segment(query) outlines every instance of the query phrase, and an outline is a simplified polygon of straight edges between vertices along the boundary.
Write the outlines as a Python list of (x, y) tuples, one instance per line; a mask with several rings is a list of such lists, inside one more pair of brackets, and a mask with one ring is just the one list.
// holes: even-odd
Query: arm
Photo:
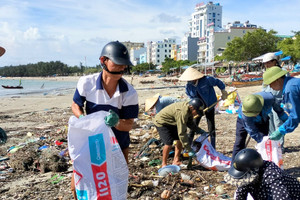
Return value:
[(273, 199), (282, 199), (289, 200), (293, 199), (289, 196), (289, 192), (287, 187), (283, 182), (284, 178), (281, 169), (277, 167), (274, 163), (272, 163), (273, 167), (272, 168), (268, 167), (268, 171), (266, 170), (264, 175), (263, 176), (263, 183), (266, 189), (266, 193), (269, 194), (268, 197), (268, 198)]
[(242, 118), (245, 124), (245, 128), (247, 132), (257, 143), (261, 142), (262, 139), (264, 134), (258, 129), (256, 124), (255, 123), (254, 119), (256, 118), (252, 117), (245, 117), (243, 114)]
[(122, 131), (127, 131), (127, 132), (131, 130), (133, 126), (134, 122), (134, 119), (120, 119), (118, 123), (115, 127), (117, 130)]
[(186, 121), (185, 117), (180, 113), (182, 112), (176, 112), (175, 117), (177, 125), (177, 130), (179, 138), (184, 148), (190, 152), (192, 150), (190, 144), (189, 146), (189, 142), (187, 132), (187, 126), (185, 121)]
[(73, 101), (72, 105), (71, 106), (72, 111), (74, 115), (75, 115), (78, 119), (80, 115), (84, 114), (83, 108), (81, 107)]
[(234, 199), (239, 200), (247, 200), (248, 190), (247, 191), (247, 186), (242, 186), (244, 187), (238, 187), (236, 191), (236, 198)]
[(296, 89), (296, 86), (289, 86), (294, 88), (289, 88), (290, 92), (287, 93), (284, 97), (285, 104), (290, 106), (285, 106), (287, 107), (286, 110), (289, 114), (288, 118), (279, 128), (279, 130), (283, 135), (287, 133), (293, 132), (298, 126), (299, 122), (299, 118), (298, 113), (300, 116), (300, 107), (299, 103), (300, 101), (300, 97), (297, 91), (299, 91), (297, 87)]
[(208, 76), (209, 83), (213, 86), (217, 86), (221, 91), (225, 89), (225, 84), (220, 80), (216, 78)]

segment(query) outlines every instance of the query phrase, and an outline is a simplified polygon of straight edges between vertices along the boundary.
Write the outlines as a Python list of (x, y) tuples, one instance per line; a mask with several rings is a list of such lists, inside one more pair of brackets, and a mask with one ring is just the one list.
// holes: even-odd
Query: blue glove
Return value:
[(104, 118), (105, 122), (106, 125), (112, 127), (116, 126), (117, 125), (119, 120), (119, 116), (112, 110), (109, 110), (109, 113), (111, 113)]
[(272, 132), (270, 136), (269, 137), (270, 140), (275, 140), (276, 141), (281, 139), (284, 135), (278, 130), (277, 130), (273, 132)]
[(285, 112), (283, 115), (279, 117), (282, 122), (285, 122), (288, 118), (288, 116)]
[(189, 156), (190, 157), (194, 157), (195, 155), (195, 153), (192, 149), (191, 152), (190, 150), (188, 154)]

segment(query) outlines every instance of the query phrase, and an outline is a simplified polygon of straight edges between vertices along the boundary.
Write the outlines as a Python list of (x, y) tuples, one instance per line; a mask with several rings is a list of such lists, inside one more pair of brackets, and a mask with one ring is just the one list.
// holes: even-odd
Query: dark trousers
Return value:
[[(237, 117), (236, 128), (236, 136), (234, 145), (233, 149), (232, 158), (232, 164), (233, 162), (235, 157), (237, 153), (241, 150), (246, 148), (246, 139), (248, 134), (244, 126), (243, 120), (241, 118)], [(266, 137), (268, 134), (269, 126), (269, 122), (268, 121), (261, 124), (258, 124), (259, 129)]]
[[(206, 120), (207, 118), (208, 131), (210, 135), (211, 146), (212, 145), (214, 149), (215, 147), (216, 138), (215, 127), (215, 109), (213, 108), (206, 112), (205, 111)], [(193, 138), (194, 138), (195, 132), (191, 130), (189, 133), (188, 138), (189, 136), (189, 143), (192, 144)], [(194, 123), (198, 126), (200, 121), (202, 117), (197, 117), (199, 118), (194, 119)]]

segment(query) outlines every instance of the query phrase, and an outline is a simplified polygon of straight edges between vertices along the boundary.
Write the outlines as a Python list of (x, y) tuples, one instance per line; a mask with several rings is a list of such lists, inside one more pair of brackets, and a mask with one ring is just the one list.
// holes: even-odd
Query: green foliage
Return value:
[(162, 66), (162, 71), (168, 73), (170, 70), (170, 68), (179, 68), (179, 67), (188, 65), (189, 66), (193, 64), (197, 63), (197, 61), (194, 61), (192, 62), (188, 60), (182, 60), (176, 61), (173, 59), (169, 58), (165, 58), (164, 62), (162, 64), (163, 68)]
[(141, 63), (143, 64), (139, 64), (137, 65), (132, 67), (132, 71), (134, 72), (138, 72), (138, 73), (142, 72), (146, 72), (147, 70), (151, 70), (155, 69), (155, 67), (152, 63), (148, 64), (150, 63)]
[(295, 39), (289, 38), (287, 38), (279, 42), (278, 46), (283, 52), (285, 56), (291, 56), (291, 59), (293, 63), (295, 63), (300, 60), (300, 34), (297, 32), (295, 36)]
[(243, 61), (250, 60), (263, 54), (269, 52), (273, 52), (278, 50), (276, 46), (276, 45), (279, 40), (279, 38), (275, 36), (276, 32), (274, 30), (270, 30), (269, 33), (262, 29), (258, 29), (252, 32), (248, 32), (242, 37), (244, 38), (237, 37), (232, 40), (232, 41), (227, 43), (227, 47), (223, 53), (223, 57), (228, 61)]
[(56, 75), (65, 76), (70, 75), (76, 73), (80, 73), (80, 68), (76, 67), (69, 67), (65, 64), (59, 61), (53, 62), (55, 61), (50, 61), (52, 62), (39, 62), (35, 64), (31, 64), (15, 66), (7, 66), (0, 68), (0, 76), (13, 77), (26, 77), (47, 76), (51, 76)]

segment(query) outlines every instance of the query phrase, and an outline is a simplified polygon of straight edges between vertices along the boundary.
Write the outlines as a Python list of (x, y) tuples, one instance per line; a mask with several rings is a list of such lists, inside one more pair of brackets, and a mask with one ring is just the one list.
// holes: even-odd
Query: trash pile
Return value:
[[(71, 175), (73, 171), (67, 148), (67, 129), (68, 119), (72, 114), (70, 110), (54, 108), (35, 113), (27, 113), (21, 116), (18, 120), (22, 120), (33, 125), (26, 127), (17, 127), (13, 129), (6, 129), (7, 140), (6, 143), (0, 145), (0, 192), (1, 198), (8, 199), (73, 199), (70, 188)], [(187, 166), (189, 158), (182, 154), (182, 158), (183, 164), (175, 169), (167, 170), (161, 170), (162, 143), (152, 121), (152, 117), (145, 114), (141, 106), (139, 119), (136, 120), (134, 129), (130, 132), (131, 140), (129, 159), (129, 176), (128, 199), (228, 199), (233, 197), (234, 188), (224, 183), (223, 178), (225, 172), (215, 171), (209, 170), (199, 165), (194, 158), (192, 169), (187, 169)], [(229, 114), (225, 116), (233, 119), (236, 117)], [(170, 160), (173, 159), (174, 151), (170, 153)], [(217, 135), (223, 134), (223, 132), (217, 131)], [(207, 126), (203, 119), (203, 127)], [(14, 120), (15, 116), (8, 118)]]

